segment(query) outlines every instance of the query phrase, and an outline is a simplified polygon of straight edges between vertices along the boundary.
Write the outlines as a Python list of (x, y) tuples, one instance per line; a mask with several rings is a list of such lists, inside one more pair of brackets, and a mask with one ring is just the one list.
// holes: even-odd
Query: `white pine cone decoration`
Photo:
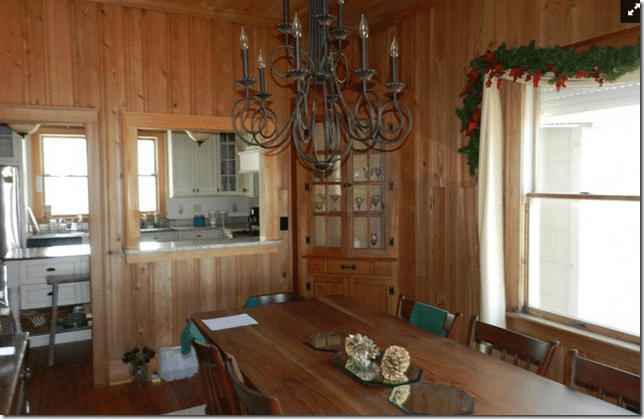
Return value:
[(407, 351), (402, 347), (393, 345), (388, 347), (383, 355), (381, 363), (382, 375), (386, 382), (394, 383), (397, 382), (403, 382), (407, 381), (407, 377), (404, 376), (404, 374), (410, 366), (410, 357)]
[(369, 359), (373, 359), (380, 354), (380, 349), (375, 345), (374, 341), (367, 337), (359, 334), (350, 334), (345, 340), (345, 350), (348, 356)]

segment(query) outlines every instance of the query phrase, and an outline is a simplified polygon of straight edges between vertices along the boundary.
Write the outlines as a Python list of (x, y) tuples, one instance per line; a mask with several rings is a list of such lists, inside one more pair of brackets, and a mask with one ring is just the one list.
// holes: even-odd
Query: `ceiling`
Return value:
[[(241, 21), (245, 20), (262, 21), (270, 20), (274, 23), (281, 21), (283, 14), (283, 2), (278, 0), (271, 1), (267, 0), (111, 0), (111, 2), (146, 8), (155, 8), (179, 11), (183, 10), (193, 13), (199, 13), (207, 15), (238, 17)], [(429, 6), (434, 0), (345, 0), (344, 13), (345, 26), (357, 29), (362, 13), (371, 27), (383, 27), (388, 26), (400, 17)], [(307, 16), (308, 0), (290, 0), (290, 16), (297, 12), (300, 17)], [(337, 0), (329, 0), (330, 13), (335, 14), (337, 10)]]

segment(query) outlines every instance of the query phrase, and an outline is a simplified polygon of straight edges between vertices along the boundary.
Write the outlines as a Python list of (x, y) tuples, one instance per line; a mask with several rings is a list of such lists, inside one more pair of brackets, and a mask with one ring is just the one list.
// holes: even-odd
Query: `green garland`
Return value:
[[(611, 47), (601, 48), (593, 47), (588, 51), (579, 52), (557, 46), (550, 48), (535, 48), (535, 41), (531, 41), (529, 45), (507, 50), (505, 42), (495, 51), (488, 50), (485, 54), (471, 61), (467, 85), (463, 94), (463, 106), (455, 111), (461, 122), (461, 129), (469, 138), (469, 144), (458, 151), (466, 154), (470, 175), (473, 176), (478, 166), (482, 97), (484, 84), (490, 88), (494, 76), (502, 76), (508, 69), (514, 80), (525, 76), (526, 81), (532, 80), (534, 87), (538, 87), (542, 76), (549, 72), (554, 73), (554, 77), (548, 81), (559, 89), (566, 86), (566, 81), (573, 78), (592, 78), (602, 86), (603, 80), (612, 81), (623, 75), (640, 67), (640, 45), (624, 47), (617, 49)], [(496, 86), (500, 88), (503, 80), (499, 79)], [(486, 82), (484, 76), (489, 75)]]

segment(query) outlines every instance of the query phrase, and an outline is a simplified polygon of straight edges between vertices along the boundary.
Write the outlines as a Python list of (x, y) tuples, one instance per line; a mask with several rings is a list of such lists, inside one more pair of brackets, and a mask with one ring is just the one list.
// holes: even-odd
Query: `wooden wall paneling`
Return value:
[(222, 310), (231, 308), (240, 307), (246, 301), (241, 301), (242, 297), (240, 297), (241, 290), (240, 281), (238, 261), (237, 257), (227, 257), (225, 258), (219, 258), (219, 266), (220, 270), (218, 278), (219, 287), (218, 288), (220, 292), (219, 297), (219, 309)]
[(148, 10), (144, 11), (143, 28), (143, 60), (145, 104), (145, 112), (164, 113), (171, 113), (170, 98), (170, 73), (171, 75), (169, 53), (171, 47), (169, 41), (168, 16), (162, 13)]
[[(118, 359), (126, 351), (132, 349), (137, 339), (132, 310), (135, 298), (132, 292), (125, 292), (132, 289), (132, 270), (125, 266), (122, 253), (123, 233), (122, 184), (122, 157), (123, 153), (120, 130), (120, 114), (126, 102), (125, 93), (125, 58), (123, 32), (123, 9), (112, 5), (100, 5), (100, 50), (103, 69), (102, 84), (102, 105), (103, 112), (102, 139), (102, 165), (105, 169), (106, 184), (104, 190), (107, 205), (102, 208), (110, 226), (106, 235), (108, 251), (105, 258), (106, 266), (106, 286), (109, 291), (105, 297), (107, 338), (107, 359)], [(87, 43), (92, 42), (88, 33)]]
[(73, 69), (74, 65), (72, 47), (73, 42), (71, 33), (72, 23), (69, 0), (47, 0), (46, 7), (46, 21), (45, 25), (46, 31), (46, 45), (48, 73), (49, 79), (48, 86), (50, 90), (48, 106), (74, 106), (73, 89)]
[[(24, 103), (31, 105), (44, 105), (48, 103), (47, 98), (48, 89), (47, 84), (47, 68), (45, 60), (45, 30), (43, 12), (44, 14), (44, 0), (31, 0), (33, 1), (23, 2), (25, 9), (25, 22), (24, 33), (25, 57), (24, 76), (26, 80), (26, 100)], [(2, 4), (8, 4), (7, 1)]]
[(237, 306), (241, 306), (245, 301), (245, 299), (252, 295), (257, 295), (263, 292), (264, 288), (261, 283), (266, 281), (259, 280), (260, 276), (264, 276), (270, 268), (270, 266), (260, 265), (260, 260), (258, 255), (248, 255), (244, 256), (238, 256), (236, 257), (239, 270), (238, 272), (239, 298)]
[(99, 5), (95, 3), (81, 2), (74, 2), (71, 6), (73, 14), (72, 24), (73, 40), (83, 40), (83, 42), (73, 42), (74, 64), (74, 106), (100, 108), (102, 78), (100, 37), (100, 29), (98, 11)]
[(144, 41), (143, 32), (144, 19), (142, 10), (137, 8), (125, 8), (123, 12), (123, 22), (124, 37), (128, 41), (124, 43), (126, 64), (125, 83), (126, 109), (135, 112), (143, 112), (145, 108), (144, 81), (143, 56)]
[[(173, 299), (173, 266), (171, 261), (165, 262), (158, 262), (150, 264), (151, 292), (152, 318), (154, 326), (153, 330), (155, 341), (153, 344), (157, 348), (173, 345), (175, 336), (174, 332)], [(114, 354), (111, 359), (113, 359), (120, 354)]]
[(218, 258), (205, 258), (199, 260), (196, 294), (198, 299), (198, 312), (211, 311), (218, 310), (219, 306), (217, 298), (219, 293), (219, 289), (217, 285), (218, 267)]
[(213, 22), (209, 19), (194, 17), (189, 17), (189, 28), (190, 62), (192, 66), (192, 108), (194, 113), (200, 115), (212, 115), (214, 108), (213, 83), (213, 68), (214, 62), (213, 58), (214, 54), (213, 47)]
[[(25, 103), (27, 81), (24, 76), (25, 59), (23, 45), (24, 19), (24, 3), (11, 1), (9, 2), (3, 2), (0, 6), (0, 15), (4, 17), (0, 29), (0, 70), (2, 77), (12, 81), (9, 83), (4, 83), (0, 89), (0, 102)], [(15, 16), (15, 18), (6, 18), (6, 16)]]
[(131, 265), (132, 272), (132, 281), (131, 279), (133, 297), (132, 300), (132, 309), (133, 318), (132, 327), (134, 330), (134, 346), (141, 348), (145, 346), (151, 347), (154, 341), (153, 331), (152, 304), (152, 290), (151, 283), (153, 280), (150, 275), (150, 264), (144, 263)]
[(179, 342), (179, 336), (191, 314), (195, 313), (199, 311), (199, 294), (198, 296), (199, 285), (197, 281), (199, 277), (199, 262), (195, 259), (187, 259), (185, 260), (177, 260), (172, 262), (172, 281), (173, 287), (172, 294), (173, 314), (172, 343), (173, 345)]
[(184, 15), (179, 15), (173, 14), (167, 18), (169, 29), (169, 37), (170, 41), (169, 46), (170, 104), (171, 108), (170, 113), (186, 115), (193, 114), (192, 109), (192, 80), (191, 71), (196, 63), (191, 61), (191, 50), (197, 48), (196, 41), (190, 39), (190, 34), (189, 17)]
[(235, 94), (236, 90), (234, 79), (241, 77), (241, 73), (234, 73), (232, 70), (237, 68), (234, 64), (238, 57), (241, 62), (241, 56), (234, 47), (239, 44), (233, 40), (237, 39), (231, 23), (225, 22), (214, 22), (210, 23), (213, 27), (212, 32), (212, 48), (213, 52), (212, 59), (212, 74), (213, 80), (212, 84), (213, 106), (213, 115), (226, 115), (230, 114), (232, 106), (236, 98)]

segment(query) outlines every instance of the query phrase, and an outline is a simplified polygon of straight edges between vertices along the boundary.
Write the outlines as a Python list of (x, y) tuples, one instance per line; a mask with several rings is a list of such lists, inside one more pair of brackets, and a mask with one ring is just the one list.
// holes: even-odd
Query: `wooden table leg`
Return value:
[(48, 365), (51, 367), (54, 363), (54, 359), (55, 341), (56, 330), (58, 311), (57, 303), (58, 291), (58, 284), (54, 283), (52, 286), (52, 315), (50, 332), (49, 353)]

